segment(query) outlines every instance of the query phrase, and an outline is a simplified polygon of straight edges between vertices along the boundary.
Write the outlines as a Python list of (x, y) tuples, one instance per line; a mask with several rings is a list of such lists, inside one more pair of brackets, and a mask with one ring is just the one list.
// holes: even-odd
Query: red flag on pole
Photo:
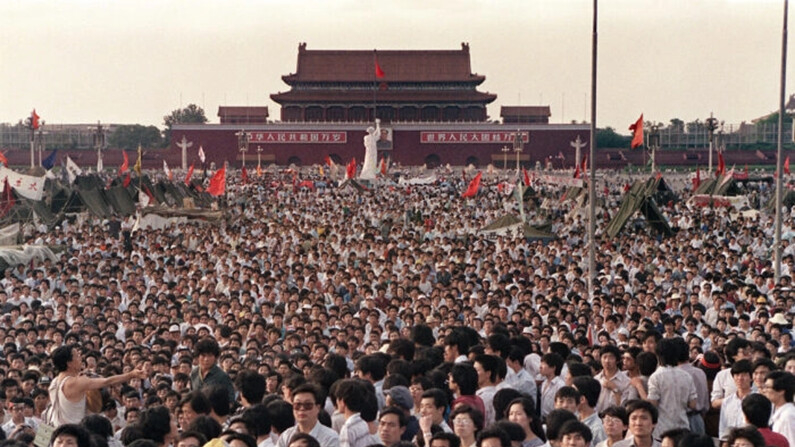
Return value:
[(377, 56), (374, 56), (375, 75), (377, 79), (382, 79), (385, 77), (385, 73), (380, 66), (377, 59)]
[(725, 174), (725, 161), (723, 156), (722, 151), (718, 151), (718, 166), (716, 172), (716, 176), (719, 176)]
[(522, 168), (523, 174), (523, 181), (525, 186), (530, 186), (530, 178), (525, 168), (524, 167)]
[(125, 188), (128, 187), (131, 181), (131, 176), (129, 172), (128, 172), (123, 181), (123, 185)]
[(629, 130), (633, 131), (633, 137), (631, 143), (631, 149), (633, 149), (642, 145), (643, 145), (643, 113), (639, 118), (634, 124), (629, 127)]
[(791, 157), (787, 156), (784, 162), (784, 171), (788, 176), (790, 173), (790, 158)]
[(242, 183), (245, 184), (246, 184), (248, 180), (248, 176), (247, 171), (245, 167), (242, 167)]
[(0, 216), (5, 216), (15, 203), (11, 187), (8, 182), (7, 176), (4, 181), (4, 189), (2, 194), (0, 197)]
[(353, 158), (346, 168), (346, 178), (348, 179), (352, 179), (355, 177), (356, 171), (356, 162), (355, 158)]
[(36, 109), (33, 109), (31, 117), (31, 126), (34, 130), (38, 130), (40, 126), (39, 122), (40, 118), (37, 114), (35, 110)]
[(191, 164), (185, 177), (184, 182), (187, 185), (189, 185), (194, 171), (194, 164)]
[(380, 173), (384, 176), (388, 175), (387, 174), (387, 170), (386, 159), (384, 158), (382, 158), (380, 168)]
[(125, 151), (123, 151), (123, 162), (119, 170), (119, 175), (121, 175), (128, 171), (129, 165), (129, 160), (127, 155)]
[(466, 191), (462, 194), (462, 198), (466, 198), (473, 197), (477, 194), (481, 181), (482, 176), (482, 172), (479, 172), (475, 177), (470, 183)]
[(577, 179), (581, 177), (581, 174), (580, 167), (581, 166), (577, 165), (574, 172), (573, 177), (573, 178)]
[(3, 163), (7, 168), (9, 165), (8, 161), (7, 159), (4, 154), (5, 153), (0, 152), (0, 163)]
[(210, 180), (209, 187), (208, 185), (207, 191), (210, 195), (219, 196), (224, 193), (225, 189), (225, 165), (218, 170), (216, 172)]

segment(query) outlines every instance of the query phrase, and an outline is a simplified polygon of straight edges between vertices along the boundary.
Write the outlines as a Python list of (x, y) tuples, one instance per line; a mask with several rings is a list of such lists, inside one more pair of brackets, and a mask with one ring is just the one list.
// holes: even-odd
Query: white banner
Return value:
[(583, 180), (576, 178), (564, 177), (545, 175), (541, 175), (539, 178), (540, 181), (544, 183), (563, 186), (574, 187), (583, 187)]
[[(37, 177), (20, 174), (10, 169), (0, 166), (0, 179), (4, 179), (7, 178), (9, 184), (14, 190), (18, 194), (23, 197), (33, 200), (42, 200), (45, 178), (43, 177)], [(0, 183), (0, 192), (4, 191), (4, 183)]]
[(75, 180), (78, 175), (82, 175), (82, 171), (76, 163), (68, 156), (66, 158), (66, 168), (70, 183), (74, 183)]

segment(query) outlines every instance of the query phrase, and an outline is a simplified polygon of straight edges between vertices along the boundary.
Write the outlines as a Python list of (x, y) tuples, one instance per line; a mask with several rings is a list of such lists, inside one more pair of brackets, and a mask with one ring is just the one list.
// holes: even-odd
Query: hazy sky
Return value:
[[(164, 114), (193, 102), (204, 107), (211, 122), (217, 122), (218, 105), (268, 105), (273, 119), (279, 116), (278, 105), (269, 100), (269, 94), (289, 89), (280, 77), (295, 71), (298, 42), (307, 42), (308, 49), (459, 49), (461, 42), (469, 42), (473, 72), (487, 76), (480, 90), (499, 94), (488, 110), (491, 117), (498, 118), (500, 105), (550, 105), (553, 123), (589, 119), (592, 0), (180, 0), (0, 0), (0, 122), (18, 122), (34, 108), (49, 123), (114, 122), (162, 125)], [(714, 115), (730, 124), (755, 118), (778, 109), (783, 0), (602, 0), (599, 6), (598, 127), (613, 126), (621, 132), (643, 112), (647, 120), (668, 122), (673, 116), (688, 121)], [(787, 92), (795, 92), (795, 68), (790, 67)]]

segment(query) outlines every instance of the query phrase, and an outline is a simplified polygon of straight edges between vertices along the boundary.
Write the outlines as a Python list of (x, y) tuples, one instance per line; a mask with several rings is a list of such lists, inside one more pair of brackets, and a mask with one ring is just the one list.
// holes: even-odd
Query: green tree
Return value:
[(136, 150), (139, 144), (145, 148), (159, 147), (162, 143), (162, 138), (159, 129), (155, 126), (145, 126), (136, 124), (134, 125), (124, 125), (118, 126), (114, 132), (110, 135), (108, 143), (110, 147), (126, 150)]
[(165, 144), (169, 144), (172, 126), (176, 124), (185, 124), (194, 123), (203, 124), (207, 122), (208, 120), (203, 109), (195, 104), (190, 104), (186, 107), (181, 109), (177, 109), (173, 111), (168, 115), (164, 116), (164, 121), (165, 129), (164, 134)]
[(631, 140), (631, 136), (624, 136), (619, 134), (611, 127), (607, 127), (602, 129), (597, 129), (596, 140), (596, 148), (617, 148), (628, 147)]

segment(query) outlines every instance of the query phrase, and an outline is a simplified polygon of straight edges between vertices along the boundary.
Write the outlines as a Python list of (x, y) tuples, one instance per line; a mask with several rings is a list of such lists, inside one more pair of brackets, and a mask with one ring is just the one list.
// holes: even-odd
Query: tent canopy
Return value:
[(609, 223), (606, 229), (606, 233), (610, 238), (614, 238), (623, 228), (628, 221), (637, 211), (641, 212), (650, 226), (660, 233), (670, 237), (673, 233), (665, 217), (659, 209), (654, 198), (658, 191), (659, 185), (659, 179), (651, 178), (645, 181), (638, 181), (633, 184), (629, 191), (625, 194), (619, 209), (617, 213)]

